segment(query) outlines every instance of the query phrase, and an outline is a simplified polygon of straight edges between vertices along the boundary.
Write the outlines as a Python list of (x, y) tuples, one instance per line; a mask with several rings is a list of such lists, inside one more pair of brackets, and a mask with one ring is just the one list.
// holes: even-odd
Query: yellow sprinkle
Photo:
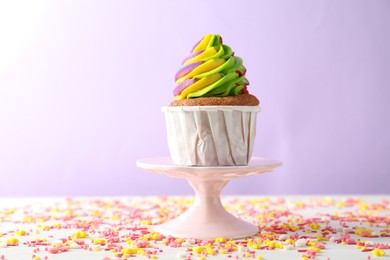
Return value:
[(159, 258), (155, 255), (150, 255), (150, 257), (149, 255), (150, 259), (155, 259)]
[(7, 245), (8, 244), (14, 245), (19, 243), (19, 240), (16, 238), (11, 238), (7, 239), (6, 243), (7, 241)]
[(371, 253), (372, 255), (377, 257), (382, 256), (386, 255), (385, 254), (385, 251), (380, 249), (375, 249), (371, 251)]
[(321, 249), (319, 248), (314, 247), (310, 247), (309, 249), (308, 247), (308, 250), (317, 252), (317, 253), (321, 251)]
[(136, 254), (141, 255), (145, 255), (145, 251), (144, 248), (137, 248), (136, 251), (137, 249)]
[(122, 258), (128, 258), (132, 255), (128, 254), (124, 254), (123, 253)]
[(265, 259), (261, 256), (256, 256), (256, 260), (262, 260)]
[(15, 233), (20, 236), (25, 236), (26, 235), (26, 231), (24, 230), (19, 230)]
[(206, 258), (202, 256), (197, 259), (199, 260), (206, 260)]
[(319, 240), (317, 241), (329, 241), (329, 239), (320, 235), (318, 235), (314, 236)]
[(93, 244), (105, 244), (106, 243), (105, 239), (94, 239), (93, 242)]
[(252, 254), (248, 252), (247, 253), (246, 252), (244, 256), (247, 258), (253, 257), (252, 256)]
[(227, 241), (226, 238), (222, 237), (219, 237), (215, 239), (215, 242), (219, 243), (223, 243)]
[(227, 254), (228, 252), (228, 250), (226, 249), (221, 249), (220, 248), (219, 253), (223, 254)]
[(153, 234), (151, 238), (153, 240), (157, 240), (161, 239), (161, 236), (160, 235), (156, 233), (157, 234)]
[(93, 251), (100, 251), (101, 250), (100, 246), (97, 246), (93, 248)]
[(316, 223), (312, 223), (311, 225), (310, 223), (310, 228), (316, 230), (320, 229), (322, 227), (320, 225)]
[(335, 205), (339, 208), (343, 208), (346, 207), (346, 204), (343, 202), (339, 202)]
[(209, 255), (214, 255), (215, 254), (215, 250), (211, 247), (207, 247), (206, 250), (206, 254)]
[(42, 259), (38, 256), (36, 256), (32, 259), (35, 260), (40, 260)]
[(289, 238), (290, 239), (286, 239), (285, 242), (289, 244), (293, 244), (296, 242), (294, 240)]
[(202, 252), (204, 248), (205, 247), (199, 246), (194, 248), (193, 247), (193, 252), (198, 254), (202, 253)]
[(282, 243), (277, 243), (276, 246), (276, 248), (283, 249), (284, 247)]
[(259, 245), (254, 243), (250, 243), (249, 247), (251, 247), (253, 249), (259, 249), (262, 247)]
[(151, 225), (151, 221), (149, 220), (143, 220), (145, 221), (141, 221), (141, 225)]
[(88, 237), (88, 234), (84, 231), (77, 231), (73, 236), (77, 237), (78, 238), (84, 238)]

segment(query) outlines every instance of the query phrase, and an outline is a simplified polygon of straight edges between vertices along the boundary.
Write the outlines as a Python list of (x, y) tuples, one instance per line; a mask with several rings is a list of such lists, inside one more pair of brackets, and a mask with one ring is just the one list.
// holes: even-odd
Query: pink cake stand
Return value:
[(162, 234), (182, 238), (211, 239), (219, 237), (232, 238), (236, 239), (251, 236), (257, 233), (258, 229), (256, 225), (249, 223), (234, 216), (227, 212), (221, 203), (220, 192), (227, 184), (229, 180), (242, 177), (269, 172), (282, 165), (280, 161), (257, 157), (253, 157), (247, 166), (198, 167), (174, 165), (169, 157), (158, 157), (139, 160), (136, 162), (137, 166), (150, 172), (166, 174), (171, 177), (186, 179), (194, 190), (196, 195), (195, 202), (185, 213), (174, 219), (160, 225), (153, 226), (152, 229)]

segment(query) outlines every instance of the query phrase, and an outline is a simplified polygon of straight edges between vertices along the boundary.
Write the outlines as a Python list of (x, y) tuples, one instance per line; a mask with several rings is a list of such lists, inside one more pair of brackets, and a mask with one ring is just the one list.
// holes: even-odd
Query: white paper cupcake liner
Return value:
[(247, 165), (251, 157), (256, 131), (256, 114), (262, 110), (259, 106), (179, 106), (177, 107), (163, 107), (162, 110), (165, 114), (167, 130), (168, 144), (172, 160), (176, 165), (199, 166), (234, 166)]

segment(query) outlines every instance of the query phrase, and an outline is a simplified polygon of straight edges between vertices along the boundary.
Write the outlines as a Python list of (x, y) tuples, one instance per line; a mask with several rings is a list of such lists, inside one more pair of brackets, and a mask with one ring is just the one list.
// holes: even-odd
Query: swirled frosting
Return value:
[(231, 48), (227, 45), (223, 44), (221, 36), (216, 34), (208, 34), (193, 47), (190, 55), (183, 60), (182, 66), (177, 72), (175, 76), (176, 86), (173, 92), (175, 100), (189, 99), (192, 98), (217, 96), (221, 97), (226, 96), (236, 96), (244, 93), (248, 93), (246, 87), (249, 83), (245, 76), (246, 70), (240, 57), (234, 55)]

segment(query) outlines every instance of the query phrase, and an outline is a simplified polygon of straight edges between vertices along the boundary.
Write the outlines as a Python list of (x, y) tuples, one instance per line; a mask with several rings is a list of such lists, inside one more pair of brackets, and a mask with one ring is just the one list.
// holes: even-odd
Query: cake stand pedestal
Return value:
[(169, 235), (180, 238), (212, 239), (217, 237), (234, 238), (241, 238), (251, 236), (257, 233), (258, 229), (256, 225), (244, 221), (232, 215), (226, 211), (221, 202), (220, 196), (220, 192), (228, 183), (231, 179), (269, 172), (283, 164), (279, 161), (254, 156), (247, 166), (217, 166), (210, 167), (188, 166), (182, 166), (174, 165), (169, 157), (145, 158), (136, 162), (137, 166), (150, 172), (166, 174), (171, 177), (186, 179), (194, 190), (196, 195), (194, 204), (184, 213), (176, 218), (160, 225), (152, 226), (152, 229), (164, 235)]

